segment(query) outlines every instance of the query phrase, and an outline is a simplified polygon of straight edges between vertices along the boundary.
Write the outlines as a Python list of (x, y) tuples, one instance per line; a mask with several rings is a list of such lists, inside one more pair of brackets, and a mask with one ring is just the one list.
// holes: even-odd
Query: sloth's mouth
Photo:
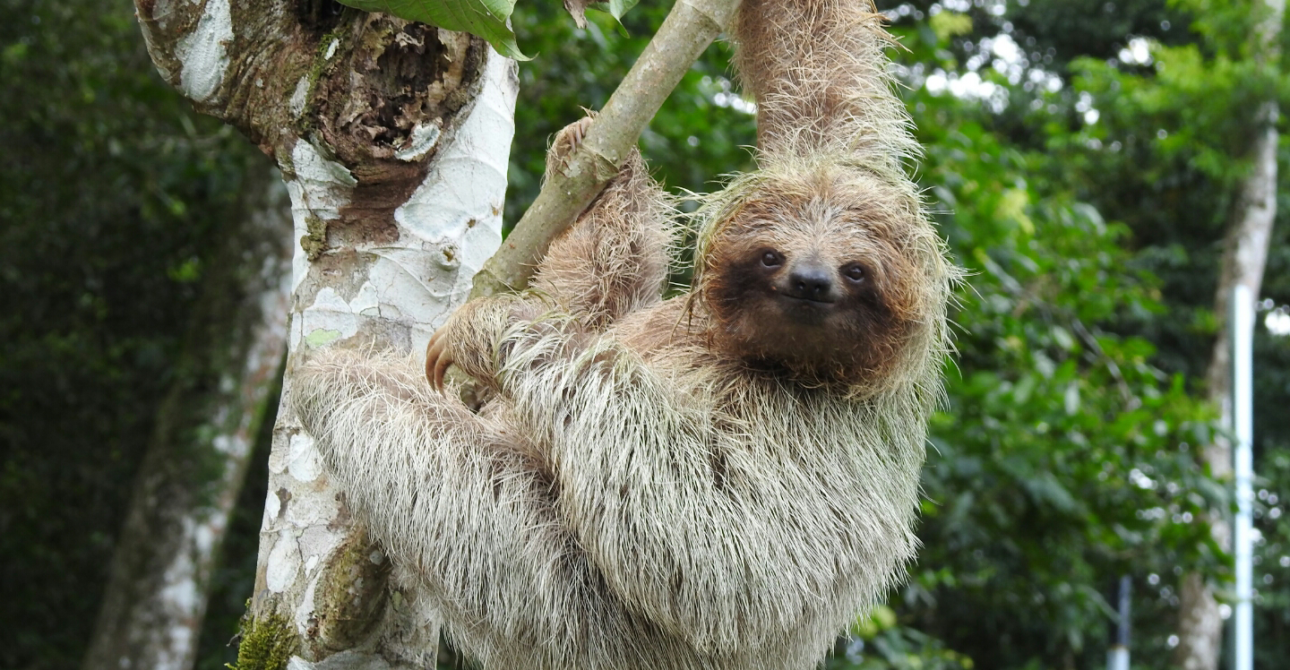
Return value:
[(804, 307), (808, 307), (821, 308), (833, 305), (836, 301), (834, 299), (816, 298), (795, 295), (777, 292), (776, 295), (786, 300), (790, 301), (790, 304), (800, 305)]
[(780, 299), (779, 308), (787, 321), (797, 327), (805, 327), (813, 329), (820, 327), (832, 316), (835, 308), (834, 302), (830, 300), (820, 300), (783, 294), (777, 294)]

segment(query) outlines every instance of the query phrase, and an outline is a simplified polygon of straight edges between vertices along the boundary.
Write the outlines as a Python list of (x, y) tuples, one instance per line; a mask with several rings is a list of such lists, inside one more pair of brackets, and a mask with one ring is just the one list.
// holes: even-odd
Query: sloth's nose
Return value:
[(793, 269), (788, 278), (788, 293), (793, 297), (820, 302), (833, 302), (832, 289), (833, 284), (831, 274), (826, 268), (812, 264), (799, 266)]

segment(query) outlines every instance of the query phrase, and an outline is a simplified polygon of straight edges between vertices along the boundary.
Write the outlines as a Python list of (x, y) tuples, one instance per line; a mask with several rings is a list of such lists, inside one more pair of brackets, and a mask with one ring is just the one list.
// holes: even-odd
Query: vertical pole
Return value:
[(1129, 575), (1124, 575), (1119, 579), (1118, 600), (1118, 622), (1116, 628), (1115, 640), (1108, 654), (1107, 670), (1130, 670), (1130, 663), (1129, 642), (1131, 627), (1130, 607), (1131, 599), (1131, 579)]
[(1252, 346), (1254, 322), (1254, 298), (1247, 286), (1239, 284), (1234, 287), (1231, 299), (1230, 332), (1232, 371), (1232, 428), (1236, 442), (1234, 453), (1235, 492), (1237, 511), (1234, 527), (1234, 546), (1236, 589), (1235, 620), (1235, 661), (1234, 670), (1253, 670), (1252, 569), (1252, 443), (1253, 431)]

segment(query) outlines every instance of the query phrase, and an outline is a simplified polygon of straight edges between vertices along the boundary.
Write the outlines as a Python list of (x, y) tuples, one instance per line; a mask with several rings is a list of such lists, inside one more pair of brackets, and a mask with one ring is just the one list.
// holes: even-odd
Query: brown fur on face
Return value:
[(804, 383), (837, 383), (872, 391), (884, 386), (884, 380), (902, 361), (902, 352), (912, 335), (927, 318), (922, 274), (907, 250), (918, 242), (910, 237), (920, 217), (917, 200), (864, 172), (823, 163), (806, 172), (793, 171), (763, 180), (725, 216), (705, 250), (698, 294), (712, 316), (711, 342), (726, 354), (753, 362), (786, 368)]

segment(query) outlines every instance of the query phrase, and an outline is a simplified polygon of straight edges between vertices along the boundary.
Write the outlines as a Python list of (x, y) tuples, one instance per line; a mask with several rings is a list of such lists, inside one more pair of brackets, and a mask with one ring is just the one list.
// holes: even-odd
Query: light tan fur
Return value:
[[(532, 284), (536, 290), (553, 298), (566, 313), (579, 315), (587, 327), (600, 331), (626, 314), (658, 303), (668, 269), (668, 253), (673, 241), (673, 230), (667, 225), (672, 213), (669, 200), (652, 181), (638, 152), (633, 151), (617, 175), (575, 226), (554, 241), (543, 261)], [(564, 157), (582, 137), (592, 117), (586, 117), (556, 136), (548, 156), (547, 173), (560, 168)]]
[[(903, 108), (891, 93), (881, 50), (887, 40), (870, 3), (853, 0), (744, 0), (735, 28), (741, 77), (759, 97), (760, 170), (736, 179), (700, 209), (697, 282), (689, 296), (660, 300), (671, 235), (668, 201), (634, 154), (621, 174), (543, 260), (533, 292), (469, 303), (436, 334), (425, 361), (433, 382), (451, 361), (496, 393), (478, 415), (430, 387), (404, 357), (331, 351), (297, 370), (291, 401), (360, 518), (401, 567), (417, 576), (457, 644), (492, 670), (805, 670), (815, 667), (839, 632), (899, 582), (916, 549), (915, 524), (927, 421), (941, 393), (940, 367), (948, 350), (946, 303), (956, 276), (902, 166), (916, 151)], [(583, 121), (561, 132), (551, 152), (554, 166), (586, 126)]]

